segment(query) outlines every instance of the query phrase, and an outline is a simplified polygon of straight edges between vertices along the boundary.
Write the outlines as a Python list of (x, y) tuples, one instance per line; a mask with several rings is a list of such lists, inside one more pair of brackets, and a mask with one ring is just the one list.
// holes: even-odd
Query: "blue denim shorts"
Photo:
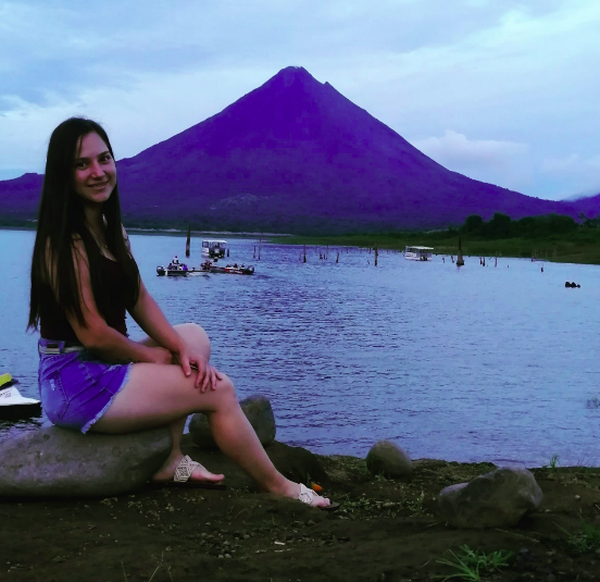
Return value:
[(43, 410), (51, 422), (57, 426), (86, 433), (90, 428), (108, 409), (116, 395), (128, 380), (131, 364), (114, 364), (101, 359), (86, 349), (63, 341), (48, 340), (41, 338), (37, 344), (40, 357), (39, 372), (39, 389)]

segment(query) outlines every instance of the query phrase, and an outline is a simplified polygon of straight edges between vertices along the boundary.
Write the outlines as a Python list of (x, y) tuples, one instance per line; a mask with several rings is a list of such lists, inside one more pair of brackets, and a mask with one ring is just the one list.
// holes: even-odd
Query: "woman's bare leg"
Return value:
[[(173, 478), (175, 471), (183, 456), (180, 446), (187, 418), (186, 415), (168, 424), (172, 435), (172, 449), (169, 456), (153, 477), (153, 481), (169, 481)], [(210, 361), (211, 349), (210, 340), (202, 327), (192, 323), (187, 323), (174, 326), (179, 335), (190, 345), (194, 353), (202, 354), (206, 360)], [(198, 481), (219, 482), (224, 479), (224, 474), (214, 474), (201, 465), (192, 472), (190, 479)], [(156, 342), (150, 338), (145, 338), (139, 342), (151, 346), (157, 346)]]
[[(231, 381), (224, 373), (215, 390), (208, 389), (204, 394), (194, 387), (195, 373), (186, 378), (180, 366), (143, 363), (133, 364), (128, 382), (114, 399), (109, 409), (93, 427), (93, 431), (108, 433), (126, 433), (158, 426), (170, 425), (173, 431), (181, 426), (181, 419), (185, 419), (190, 413), (203, 412), (207, 415), (212, 433), (220, 449), (249, 474), (263, 490), (279, 495), (296, 498), (299, 491), (299, 484), (292, 482), (279, 473), (264, 450), (254, 430), (240, 407)], [(323, 506), (329, 505), (329, 500), (317, 496), (313, 504)]]

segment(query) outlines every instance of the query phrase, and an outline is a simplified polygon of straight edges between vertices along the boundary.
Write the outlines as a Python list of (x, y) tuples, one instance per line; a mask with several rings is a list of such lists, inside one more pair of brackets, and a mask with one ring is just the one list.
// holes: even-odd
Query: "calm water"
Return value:
[[(174, 254), (183, 255), (184, 237), (131, 235), (132, 244), (145, 283), (173, 323), (195, 321), (204, 326), (212, 340), (214, 363), (233, 378), (241, 398), (258, 392), (270, 397), (278, 424), (277, 439), (321, 453), (365, 455), (376, 440), (388, 437), (407, 449), (413, 458), (428, 457), (462, 461), (514, 459), (531, 466), (545, 464), (557, 453), (561, 464), (600, 465), (597, 437), (600, 433), (600, 409), (586, 408), (587, 400), (600, 395), (600, 364), (597, 358), (600, 280), (600, 267), (545, 263), (541, 274), (540, 263), (506, 258), (482, 268), (477, 258), (466, 258), (466, 266), (460, 269), (440, 256), (430, 263), (407, 262), (400, 253), (382, 252), (375, 268), (372, 255), (359, 249), (340, 249), (339, 264), (335, 263), (337, 249), (330, 250), (328, 260), (321, 260), (315, 247), (308, 250), (308, 263), (301, 263), (301, 247), (262, 243), (260, 261), (252, 258), (257, 239), (230, 239), (231, 261), (256, 264), (255, 276), (202, 275), (180, 280), (155, 276), (156, 264), (166, 264)], [(37, 397), (37, 335), (25, 333), (29, 287), (28, 271), (34, 234), (30, 232), (0, 230), (0, 263), (4, 277), (0, 310), (0, 369), (19, 379), (22, 394)], [(12, 425), (0, 423), (0, 440), (18, 431), (37, 429), (38, 423)], [(192, 239), (192, 266), (200, 263), (200, 238)], [(581, 289), (564, 289), (565, 280), (580, 282)], [(128, 322), (133, 338), (142, 334), (132, 321)]]

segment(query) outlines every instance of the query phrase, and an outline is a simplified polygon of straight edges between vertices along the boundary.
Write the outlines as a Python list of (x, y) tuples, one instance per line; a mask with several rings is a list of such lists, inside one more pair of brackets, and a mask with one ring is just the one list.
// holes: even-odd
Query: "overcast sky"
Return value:
[(447, 168), (533, 196), (552, 199), (600, 192), (600, 5), (598, 0), (349, 0), (104, 0), (95, 4), (60, 0), (0, 0), (0, 180), (16, 177), (27, 171), (42, 172), (49, 134), (58, 123), (71, 115), (84, 115), (100, 121), (108, 130), (117, 158), (129, 157), (211, 116), (289, 65), (304, 66), (318, 81), (327, 82)]

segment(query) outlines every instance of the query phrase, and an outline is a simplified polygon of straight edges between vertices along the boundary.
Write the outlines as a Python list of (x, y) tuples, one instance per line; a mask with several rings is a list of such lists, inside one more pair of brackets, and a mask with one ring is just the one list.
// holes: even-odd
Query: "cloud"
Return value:
[(470, 139), (463, 134), (447, 129), (442, 137), (431, 137), (413, 142), (414, 146), (439, 163), (447, 168), (483, 181), (490, 181), (490, 177), (494, 177), (496, 184), (510, 188), (522, 188), (531, 183), (531, 176), (522, 160), (531, 148), (527, 144), (494, 140), (486, 140)]
[[(542, 196), (553, 194), (552, 174), (538, 172), (541, 160), (579, 151), (584, 159), (593, 156), (600, 129), (596, 97), (600, 92), (600, 77), (591, 74), (600, 58), (600, 13), (595, 0), (541, 0), (493, 2), (486, 0), (457, 0), (451, 3), (434, 0), (288, 0), (205, 0), (200, 4), (185, 0), (146, 0), (143, 11), (136, 0), (105, 0), (91, 13), (74, 6), (71, 0), (0, 0), (0, 172), (24, 168), (40, 170), (38, 148), (46, 142), (52, 127), (66, 116), (81, 113), (105, 122), (118, 151), (128, 157), (205, 119), (261, 84), (286, 65), (302, 65), (319, 80), (327, 82), (413, 143), (426, 142), (450, 167), (477, 178)], [(529, 150), (514, 154), (514, 144), (529, 144)], [(451, 127), (456, 135), (443, 132)]]
[(541, 172), (554, 178), (561, 183), (560, 193), (566, 196), (570, 194), (583, 195), (596, 194), (600, 193), (600, 154), (589, 157), (584, 157), (577, 153), (573, 153), (564, 157), (549, 157), (543, 160), (541, 167)]

